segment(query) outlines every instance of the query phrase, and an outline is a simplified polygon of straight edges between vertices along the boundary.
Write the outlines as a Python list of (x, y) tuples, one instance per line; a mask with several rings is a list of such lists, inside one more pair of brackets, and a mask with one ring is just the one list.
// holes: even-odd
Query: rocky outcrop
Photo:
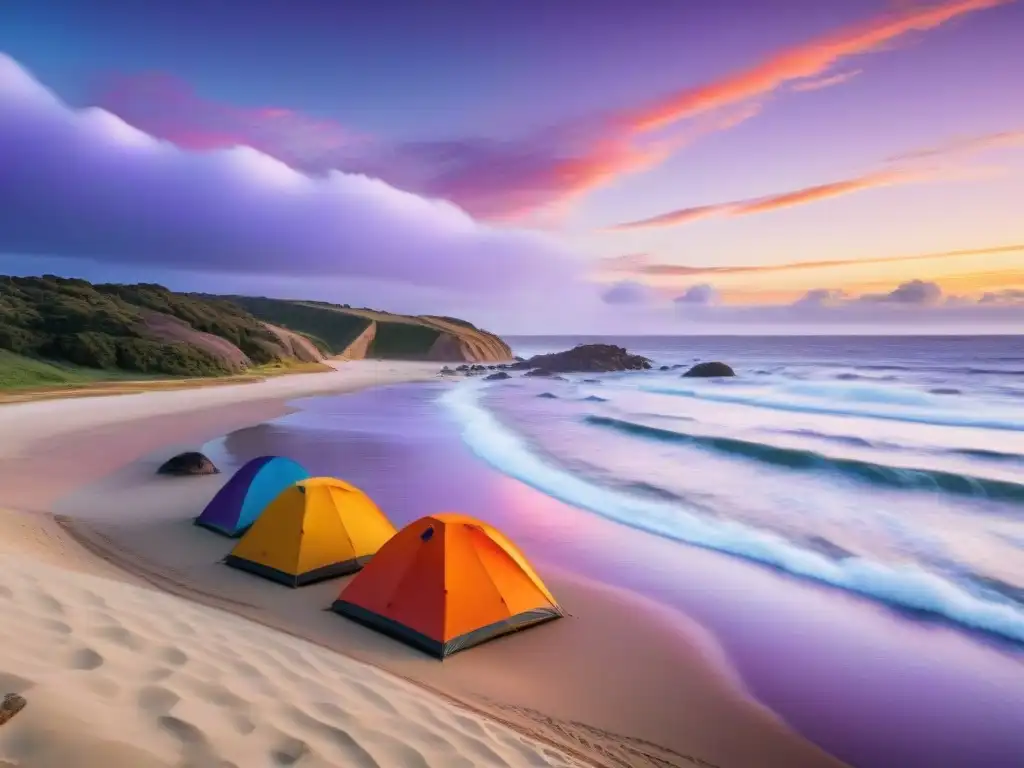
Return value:
[(3, 725), (24, 709), (27, 703), (25, 698), (18, 694), (12, 693), (4, 695), (0, 708), (0, 725)]
[(208, 457), (199, 452), (184, 452), (169, 459), (158, 468), (157, 473), (162, 475), (183, 476), (196, 476), (218, 474), (219, 470)]
[[(516, 369), (534, 369), (546, 371), (550, 373), (561, 372), (603, 372), (651, 369), (651, 361), (639, 355), (631, 354), (623, 347), (606, 344), (584, 344), (564, 352), (538, 355), (509, 366)], [(531, 375), (546, 375), (542, 373), (535, 373), (531, 371)]]
[(488, 375), (484, 377), (484, 380), (503, 380), (511, 378), (509, 374), (503, 371), (499, 371)]
[(681, 376), (686, 377), (709, 378), (726, 377), (732, 377), (736, 375), (733, 369), (728, 365), (724, 363), (716, 361), (697, 363)]

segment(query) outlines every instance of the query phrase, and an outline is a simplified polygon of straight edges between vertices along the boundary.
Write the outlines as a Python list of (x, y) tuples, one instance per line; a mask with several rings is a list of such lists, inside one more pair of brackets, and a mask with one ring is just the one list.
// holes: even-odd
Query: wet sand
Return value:
[(874, 768), (907, 765), (923, 768), (1016, 768), (1024, 751), (1024, 731), (1019, 727), (1024, 706), (1024, 648), (946, 621), (898, 610), (880, 602), (808, 581), (757, 563), (669, 540), (564, 504), (488, 467), (469, 452), (448, 412), (435, 404), (446, 383), (424, 385), (383, 387), (340, 398), (312, 398), (297, 404), (300, 409), (282, 419), (237, 431), (205, 446), (211, 454), (236, 465), (260, 453), (283, 453), (301, 461), (317, 473), (338, 474), (367, 489), (399, 525), (440, 509), (471, 511), (511, 535), (545, 574), (552, 570), (569, 571), (586, 581), (611, 586), (657, 603), (667, 617), (690, 617), (713, 635), (754, 695), (807, 737), (853, 765)]
[[(293, 591), (227, 568), (218, 562), (232, 543), (192, 525), (190, 520), (228, 477), (164, 478), (153, 475), (158, 462), (177, 450), (286, 412), (285, 399), (298, 393), (271, 394), (235, 404), (214, 400), (230, 388), (217, 388), (185, 402), (136, 404), (106, 413), (61, 402), (54, 413), (35, 403), (31, 414), (0, 413), (0, 427), (7, 425), (0, 467), (0, 504), (37, 512), (20, 518), (42, 526), (54, 525), (45, 513), (60, 499), (57, 537), (67, 549), (82, 543), (90, 566), (256, 621), (396, 676), (433, 693), (427, 700), (448, 703), (489, 723), (503, 723), (531, 745), (545, 745), (536, 760), (578, 761), (586, 765), (619, 766), (711, 765), (728, 766), (823, 766), (840, 765), (746, 695), (713, 638), (696, 624), (643, 599), (545, 565), (541, 572), (571, 616), (454, 656), (442, 664), (324, 610), (344, 583), (343, 578)], [(205, 734), (214, 751), (230, 752), (227, 737)], [(325, 691), (301, 693), (311, 705), (328, 705)], [(472, 765), (504, 764), (457, 750)], [(371, 691), (386, 702), (396, 695), (389, 688), (373, 685)], [(402, 740), (401, 726), (392, 723), (386, 732)], [(179, 393), (131, 396), (159, 400)], [(426, 765), (456, 765), (433, 756)], [(170, 717), (189, 721), (172, 710)]]

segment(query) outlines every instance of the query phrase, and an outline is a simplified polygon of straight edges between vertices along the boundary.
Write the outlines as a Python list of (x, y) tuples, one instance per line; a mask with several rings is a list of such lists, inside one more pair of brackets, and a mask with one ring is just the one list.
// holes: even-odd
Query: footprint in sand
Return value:
[(154, 683), (162, 682), (173, 675), (175, 671), (174, 669), (167, 667), (156, 667), (149, 670), (145, 673), (145, 679)]
[(182, 751), (182, 757), (180, 765), (198, 767), (203, 766), (224, 766), (225, 762), (216, 754), (204, 733), (193, 724), (169, 715), (164, 715), (157, 718), (157, 725), (178, 740)]
[(71, 653), (66, 664), (68, 668), (76, 670), (89, 671), (97, 669), (103, 665), (105, 661), (103, 656), (93, 649), (88, 647), (81, 647)]
[(139, 636), (117, 623), (114, 623), (107, 626), (101, 627), (96, 631), (96, 635), (101, 638), (133, 651), (139, 651), (143, 649), (147, 643)]
[(291, 766), (297, 763), (311, 751), (309, 746), (304, 742), (291, 736), (283, 736), (279, 743), (270, 751), (270, 756), (275, 765), (286, 766)]
[(63, 635), (70, 635), (72, 632), (72, 628), (65, 622), (55, 619), (47, 619), (41, 622), (40, 622), (43, 627), (56, 634)]
[(188, 662), (189, 658), (187, 654), (180, 649), (173, 646), (167, 646), (159, 649), (156, 653), (157, 658), (167, 664), (178, 667), (183, 666)]
[(161, 686), (145, 686), (138, 692), (138, 705), (141, 710), (155, 717), (168, 715), (176, 704), (180, 701), (180, 697), (172, 691)]
[(328, 741), (343, 754), (349, 762), (342, 763), (347, 767), (358, 768), (383, 768), (346, 730), (326, 723), (304, 712), (296, 707), (290, 705), (282, 708), (283, 714), (294, 722), (297, 726), (311, 732)]
[(36, 594), (35, 598), (38, 605), (46, 612), (62, 617), (65, 613), (64, 605), (59, 601), (50, 595), (41, 592)]

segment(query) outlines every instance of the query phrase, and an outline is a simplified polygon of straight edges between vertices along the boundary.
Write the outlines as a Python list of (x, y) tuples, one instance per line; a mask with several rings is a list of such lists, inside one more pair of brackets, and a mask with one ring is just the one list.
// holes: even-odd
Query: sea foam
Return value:
[[(890, 394), (888, 399), (881, 392), (871, 399), (862, 392), (856, 402), (845, 402), (841, 405), (835, 405), (847, 394), (807, 388), (790, 392), (781, 391), (776, 394), (767, 392), (762, 395), (754, 393), (732, 393), (702, 388), (691, 388), (668, 386), (641, 386), (640, 390), (648, 393), (696, 399), (799, 413), (864, 417), (882, 420), (945, 426), (970, 427), (1015, 431), (1024, 430), (1024, 419), (1012, 416), (1005, 418), (995, 415), (989, 416), (965, 409), (961, 412), (923, 408), (925, 395), (917, 395), (910, 403), (907, 398)], [(811, 399), (812, 391), (819, 395), (821, 399)]]
[(1008, 604), (984, 599), (937, 575), (911, 564), (884, 564), (856, 556), (838, 560), (800, 547), (779, 536), (728, 520), (704, 518), (684, 505), (634, 497), (600, 487), (551, 464), (533, 453), (523, 440), (494, 417), (479, 401), (486, 384), (469, 381), (442, 394), (441, 402), (460, 424), (463, 440), (476, 455), (504, 473), (558, 499), (616, 521), (661, 536), (775, 566), (790, 573), (878, 599), (889, 604), (939, 615), (963, 625), (1024, 642), (1024, 612)]

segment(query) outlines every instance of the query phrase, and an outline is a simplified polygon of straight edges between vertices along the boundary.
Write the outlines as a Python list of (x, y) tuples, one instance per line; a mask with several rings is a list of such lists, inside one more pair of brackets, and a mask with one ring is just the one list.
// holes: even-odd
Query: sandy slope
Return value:
[(25, 766), (132, 768), (180, 764), (258, 766), (292, 765), (313, 766), (569, 766), (579, 764), (506, 728), (431, 697), (404, 682), (345, 657), (237, 617), (149, 589), (56, 567), (24, 554), (0, 556), (0, 648), (0, 690), (24, 694), (30, 705), (0, 731), (0, 758)]
[[(293, 376), (245, 386), (0, 407), (0, 504), (36, 513), (0, 513), (0, 690), (26, 690), (30, 706), (0, 731), (0, 760), (35, 756), (21, 765), (241, 765), (435, 766), (580, 765), (632, 768), (708, 765), (760, 768), (839, 765), (749, 698), (724, 666), (716, 645), (700, 628), (612, 591), (547, 570), (544, 575), (572, 617), (473, 650), (440, 664), (324, 610), (342, 583), (338, 581), (290, 591), (218, 564), (230, 543), (190, 524), (190, 519), (227, 477), (172, 479), (155, 477), (155, 464), (170, 452), (284, 413), (287, 398), (399, 380), (433, 377), (437, 365), (344, 363), (337, 374)], [(78, 492), (59, 503), (60, 525), (46, 512), (71, 489)]]

